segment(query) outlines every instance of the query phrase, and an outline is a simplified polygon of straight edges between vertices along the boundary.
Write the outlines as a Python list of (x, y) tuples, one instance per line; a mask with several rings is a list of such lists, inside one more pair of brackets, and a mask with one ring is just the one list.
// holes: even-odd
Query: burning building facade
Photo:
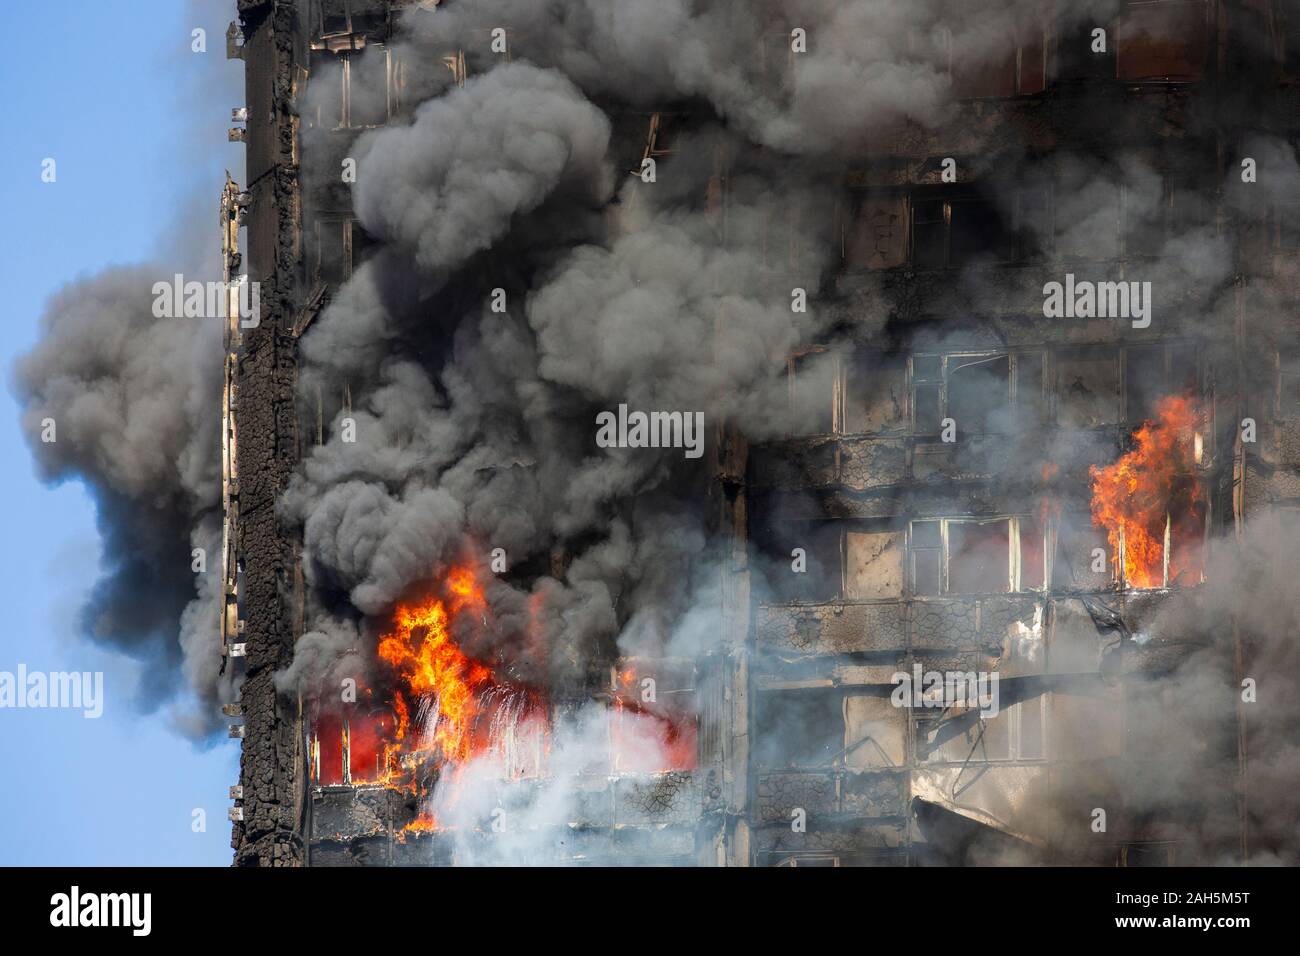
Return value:
[[(565, 3), (240, 0), (227, 51), (246, 67), (247, 183), (222, 198), (228, 269), (260, 284), (261, 322), (228, 324), (223, 666), (241, 676), (232, 714), (244, 751), (232, 815), (237, 865), (382, 865), (573, 862), (700, 865), (829, 865), (1030, 862), (1130, 865), (1292, 859), (1295, 829), (1254, 803), (1252, 744), (1272, 755), (1287, 708), (1259, 717), (1252, 687), (1296, 662), (1242, 595), (1273, 576), (1286, 543), (1253, 537), (1299, 500), (1292, 335), (1295, 106), (1300, 5), (1266, 1), (675, 4), (653, 25), (627, 4)], [(621, 407), (703, 411), (707, 441), (698, 461), (667, 441), (597, 445), (597, 413)], [(1257, 779), (1264, 793), (1288, 778), (1285, 767)]]

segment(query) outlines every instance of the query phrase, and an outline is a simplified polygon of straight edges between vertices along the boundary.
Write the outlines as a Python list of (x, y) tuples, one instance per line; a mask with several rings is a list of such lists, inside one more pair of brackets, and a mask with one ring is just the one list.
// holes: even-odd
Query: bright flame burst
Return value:
[[(1168, 396), (1157, 401), (1154, 421), (1148, 421), (1134, 434), (1136, 446), (1106, 468), (1091, 467), (1093, 523), (1106, 529), (1112, 554), (1117, 564), (1122, 553), (1125, 582), (1133, 588), (1163, 587), (1167, 520), (1173, 525), (1171, 531), (1194, 530), (1202, 493), (1195, 477), (1194, 435), (1203, 417), (1192, 397)], [(1171, 561), (1168, 579), (1174, 580), (1178, 570)]]
[[(499, 678), (486, 664), (472, 658), (457, 645), (451, 633), (455, 624), (492, 626), (484, 592), (471, 567), (452, 568), (430, 596), (395, 607), (390, 628), (381, 635), (376, 652), (392, 673), (391, 711), (352, 716), (347, 759), (337, 742), (346, 723), (339, 715), (321, 714), (316, 725), (319, 750), (314, 775), (330, 784), (344, 781), (323, 768), (340, 767), (350, 783), (379, 783), (408, 791), (421, 799), (421, 813), (403, 829), (404, 836), (439, 830), (443, 825), (424, 801), (428, 782), (421, 769), (434, 764), (447, 788), (449, 807), (456, 804), (462, 771), (475, 757), (490, 756), (505, 779), (542, 774), (551, 749), (549, 712), (545, 700), (533, 689)], [(637, 675), (630, 666), (616, 676), (617, 690), (611, 716), (612, 769), (626, 773), (695, 767), (697, 749), (694, 716), (673, 714), (639, 699)], [(529, 600), (530, 618), (535, 629), (543, 611), (539, 594)]]
[[(471, 570), (456, 567), (447, 575), (448, 598), (430, 597), (415, 605), (399, 605), (395, 612), (393, 629), (381, 637), (377, 653), (402, 679), (411, 696), (430, 698), (432, 709), (429, 720), (431, 745), (438, 747), (445, 760), (462, 761), (471, 757), (480, 695), (493, 684), (491, 670), (468, 657), (452, 640), (448, 630), (451, 617), (467, 609), (482, 610), (485, 606), (484, 595)], [(403, 741), (410, 728), (410, 706), (401, 692), (396, 693), (394, 703), (397, 722), (395, 738)]]

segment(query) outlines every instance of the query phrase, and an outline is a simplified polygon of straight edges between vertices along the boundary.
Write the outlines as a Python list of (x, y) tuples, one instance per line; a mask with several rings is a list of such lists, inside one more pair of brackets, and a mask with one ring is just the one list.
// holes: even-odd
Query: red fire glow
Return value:
[(1202, 493), (1195, 476), (1194, 436), (1203, 416), (1191, 397), (1170, 395), (1157, 402), (1154, 418), (1135, 432), (1135, 447), (1106, 468), (1091, 467), (1093, 523), (1105, 529), (1116, 564), (1122, 553), (1124, 578), (1129, 586), (1141, 588), (1160, 587), (1165, 583), (1165, 547), (1167, 522), (1171, 539), (1177, 546), (1170, 555), (1169, 578), (1194, 578), (1199, 572), (1200, 551), (1196, 533), (1202, 517)]

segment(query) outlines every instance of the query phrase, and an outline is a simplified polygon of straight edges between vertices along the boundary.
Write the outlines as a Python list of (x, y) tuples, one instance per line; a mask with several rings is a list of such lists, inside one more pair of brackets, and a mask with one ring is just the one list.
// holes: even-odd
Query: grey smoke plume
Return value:
[[(865, 146), (885, 127), (908, 122), (932, 127), (944, 122), (952, 102), (950, 66), (971, 72), (989, 66), (1004, 49), (1005, 39), (1042, 7), (1032, 0), (963, 3), (860, 0), (762, 0), (741, 4), (671, 0), (649, 6), (634, 0), (485, 0), (471, 4), (449, 4), (432, 12), (412, 10), (403, 21), (413, 44), (432, 62), (443, 49), (463, 48), (478, 66), (492, 63), (487, 31), (500, 26), (519, 38), (513, 54), (558, 70), (594, 96), (613, 96), (635, 106), (657, 108), (675, 100), (702, 99), (731, 126), (758, 144), (793, 153), (824, 153)], [(1063, 11), (1066, 23), (1102, 20), (1117, 7), (1115, 0), (1088, 0)], [(805, 30), (807, 55), (792, 53), (792, 30)]]
[[(214, 209), (221, 184), (223, 159), (238, 176), (240, 152), (226, 140), (224, 117), (243, 97), (242, 71), (223, 57), (224, 34), (231, 15), (227, 0), (186, 0), (181, 21), (185, 31), (172, 49), (141, 54), (159, 57), (177, 82), (175, 112), (186, 129), (172, 158), (178, 213), (161, 226), (155, 263), (112, 268), (69, 283), (50, 298), (40, 322), (40, 340), (11, 370), (10, 386), (22, 409), (23, 429), (43, 481), (82, 481), (95, 501), (104, 559), (104, 571), (80, 611), (81, 629), (88, 638), (143, 662), (139, 703), (150, 711), (166, 704), (177, 730), (196, 739), (210, 737), (219, 725), (218, 703), (233, 699), (229, 676), (219, 677), (221, 330), (217, 319), (154, 319), (152, 285), (179, 272), (194, 281), (220, 279), (220, 252)], [(204, 28), (207, 53), (191, 52), (189, 30)], [(191, 571), (193, 548), (206, 550), (207, 573)], [(56, 421), (57, 442), (41, 442), (41, 420)]]
[(410, 250), (419, 266), (436, 271), (454, 267), (500, 238), (514, 216), (532, 212), (566, 180), (595, 207), (609, 198), (610, 172), (603, 162), (609, 144), (610, 122), (563, 76), (522, 63), (507, 65), (469, 81), (460, 89), (418, 107), (410, 125), (388, 127), (362, 137), (359, 143), (359, 176), (354, 208), (371, 234)]
[[(200, 696), (194, 715), (177, 715), (182, 725), (198, 733), (211, 730), (213, 703), (230, 695), (229, 682), (219, 680), (218, 606), (220, 583), (220, 362), (220, 324), (214, 320), (154, 318), (152, 285), (167, 273), (158, 268), (117, 268), (74, 283), (53, 296), (41, 321), (41, 341), (15, 366), (12, 386), (23, 408), (22, 424), (43, 480), (56, 482), (74, 479), (86, 482), (96, 500), (107, 566), (82, 612), (82, 628), (93, 640), (155, 665), (145, 670), (144, 703), (151, 708), (176, 695), (181, 671)], [(208, 573), (197, 575), (191, 571), (191, 548), (205, 549)], [(47, 443), (41, 437), (45, 420), (54, 420), (55, 440)]]

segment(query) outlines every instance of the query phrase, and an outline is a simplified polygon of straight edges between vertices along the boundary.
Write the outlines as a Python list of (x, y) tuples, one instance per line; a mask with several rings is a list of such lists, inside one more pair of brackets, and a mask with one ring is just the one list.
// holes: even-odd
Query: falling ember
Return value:
[(1156, 404), (1154, 420), (1147, 421), (1134, 435), (1135, 447), (1109, 466), (1089, 468), (1092, 479), (1092, 515), (1094, 524), (1106, 529), (1112, 555), (1118, 565), (1122, 555), (1124, 581), (1133, 588), (1162, 587), (1166, 581), (1166, 542), (1174, 542), (1167, 578), (1171, 583), (1182, 574), (1192, 584), (1199, 573), (1199, 545), (1196, 533), (1202, 517), (1202, 493), (1195, 476), (1195, 436), (1202, 414), (1193, 399), (1187, 396), (1167, 396)]

